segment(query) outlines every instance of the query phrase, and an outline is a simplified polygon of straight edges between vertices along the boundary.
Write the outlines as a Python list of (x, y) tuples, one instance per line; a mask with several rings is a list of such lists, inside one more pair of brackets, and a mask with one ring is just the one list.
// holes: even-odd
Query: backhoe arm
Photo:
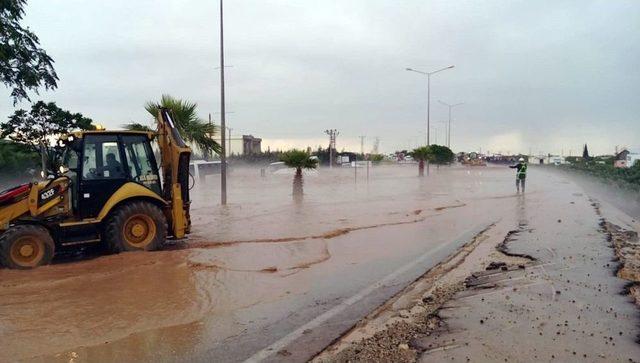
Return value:
[(173, 120), (170, 109), (162, 108), (158, 112), (157, 118), (158, 128), (158, 143), (161, 155), (161, 165), (163, 177), (163, 198), (170, 204), (170, 211), (167, 216), (169, 219), (171, 230), (175, 238), (182, 238), (189, 233), (191, 224), (189, 211), (190, 207), (189, 188), (189, 166), (191, 151), (182, 138)]

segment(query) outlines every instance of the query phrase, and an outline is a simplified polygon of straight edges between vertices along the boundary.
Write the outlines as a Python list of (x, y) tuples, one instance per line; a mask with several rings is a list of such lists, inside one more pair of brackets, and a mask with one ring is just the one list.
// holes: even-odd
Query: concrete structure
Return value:
[(243, 151), (243, 155), (246, 155), (257, 154), (261, 153), (261, 143), (262, 139), (260, 138), (256, 138), (251, 135), (242, 135)]
[(542, 155), (538, 156), (529, 156), (529, 164), (537, 164), (541, 165), (546, 164), (546, 157)]

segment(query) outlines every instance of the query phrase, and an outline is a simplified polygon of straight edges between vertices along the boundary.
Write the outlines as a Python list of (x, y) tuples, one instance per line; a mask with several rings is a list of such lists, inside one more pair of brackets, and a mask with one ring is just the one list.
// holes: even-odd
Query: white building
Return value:
[(624, 149), (615, 155), (614, 166), (620, 168), (629, 168), (635, 165), (640, 159), (640, 152), (635, 151), (631, 151)]
[(548, 163), (547, 158), (546, 156), (528, 156), (528, 163), (531, 164), (535, 165), (546, 164)]

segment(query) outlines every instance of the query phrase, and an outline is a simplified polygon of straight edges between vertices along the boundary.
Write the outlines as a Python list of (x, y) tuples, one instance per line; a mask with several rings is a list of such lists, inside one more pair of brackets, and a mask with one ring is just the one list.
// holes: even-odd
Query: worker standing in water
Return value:
[(511, 168), (515, 168), (516, 170), (516, 183), (517, 193), (520, 193), (520, 186), (522, 189), (523, 194), (525, 191), (525, 183), (526, 177), (527, 165), (525, 162), (524, 158), (519, 158), (519, 162), (515, 165), (509, 166)]

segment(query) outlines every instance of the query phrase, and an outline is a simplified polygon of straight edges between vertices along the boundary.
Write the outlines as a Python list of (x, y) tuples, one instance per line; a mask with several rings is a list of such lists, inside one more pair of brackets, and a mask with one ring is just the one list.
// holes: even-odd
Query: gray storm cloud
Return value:
[[(636, 146), (640, 131), (640, 77), (637, 66), (640, 62), (640, 3), (633, 1), (457, 1), (259, 1), (239, 0), (226, 2), (226, 62), (234, 67), (228, 69), (228, 120), (235, 133), (251, 133), (278, 147), (323, 142), (325, 128), (339, 128), (338, 146), (360, 150), (357, 135), (367, 135), (368, 146), (377, 135), (383, 151), (412, 147), (424, 140), (426, 112), (426, 78), (403, 70), (408, 66), (427, 71), (454, 64), (455, 68), (432, 77), (432, 118), (442, 141), (447, 109), (436, 101), (466, 104), (454, 110), (453, 147), (457, 150), (485, 149), (518, 152), (577, 152), (585, 141), (595, 153), (611, 152), (615, 145)], [(198, 102), (202, 116), (218, 111), (218, 25), (216, 1), (113, 1), (105, 2), (32, 0), (27, 7), (26, 23), (40, 36), (42, 45), (54, 59), (61, 80), (59, 89), (39, 96), (115, 128), (125, 122), (147, 120), (143, 104), (166, 93)], [(14, 111), (7, 88), (0, 104), (2, 119)]]

